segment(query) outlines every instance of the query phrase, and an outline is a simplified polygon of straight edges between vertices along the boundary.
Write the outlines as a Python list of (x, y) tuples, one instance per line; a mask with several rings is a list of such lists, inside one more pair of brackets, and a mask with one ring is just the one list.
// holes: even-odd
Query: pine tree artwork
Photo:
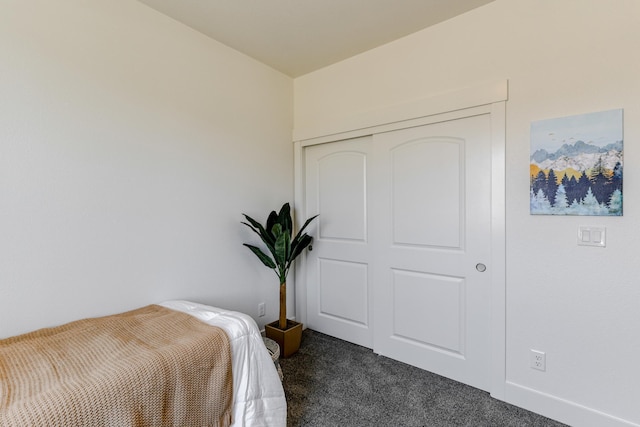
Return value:
[(531, 128), (530, 181), (530, 213), (534, 215), (574, 215), (597, 216), (622, 216), (623, 209), (623, 109), (611, 110), (532, 122)]

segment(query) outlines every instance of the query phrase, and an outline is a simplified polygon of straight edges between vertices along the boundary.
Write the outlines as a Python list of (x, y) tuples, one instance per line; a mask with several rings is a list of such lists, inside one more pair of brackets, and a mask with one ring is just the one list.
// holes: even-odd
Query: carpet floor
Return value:
[(367, 427), (371, 426), (390, 427), (445, 427), (454, 426), (487, 427), (511, 426), (524, 427), (560, 427), (565, 425), (536, 414), (491, 398), (488, 393), (391, 359), (374, 354), (371, 350), (308, 329), (304, 331), (300, 350), (288, 358), (279, 360), (284, 376), (284, 387), (288, 405), (288, 427), (306, 426), (311, 427)]

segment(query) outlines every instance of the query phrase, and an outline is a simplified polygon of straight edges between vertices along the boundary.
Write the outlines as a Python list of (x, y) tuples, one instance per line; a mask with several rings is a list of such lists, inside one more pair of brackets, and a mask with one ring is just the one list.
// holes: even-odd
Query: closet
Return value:
[(499, 242), (504, 228), (504, 199), (495, 191), (504, 192), (503, 171), (504, 131), (495, 129), (504, 119), (504, 103), (500, 102), (389, 124), (373, 126), (351, 133), (298, 142), (298, 199), (306, 216), (320, 214), (314, 229), (313, 250), (307, 253), (297, 277), (298, 309), (307, 327), (372, 349), (378, 353), (488, 391), (492, 390), (496, 330), (503, 329), (494, 313), (503, 302), (504, 244)]

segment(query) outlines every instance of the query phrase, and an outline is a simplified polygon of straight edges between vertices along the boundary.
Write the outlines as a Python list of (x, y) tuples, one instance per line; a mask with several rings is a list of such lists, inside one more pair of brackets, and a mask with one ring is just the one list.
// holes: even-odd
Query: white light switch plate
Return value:
[(606, 247), (606, 227), (582, 226), (578, 226), (577, 245), (587, 246)]

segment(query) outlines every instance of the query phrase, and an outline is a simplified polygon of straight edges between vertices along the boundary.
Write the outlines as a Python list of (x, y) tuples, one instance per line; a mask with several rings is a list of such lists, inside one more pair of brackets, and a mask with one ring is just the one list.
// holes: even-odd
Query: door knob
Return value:
[(479, 272), (483, 272), (486, 271), (486, 265), (482, 263), (478, 263), (476, 266), (476, 270)]

